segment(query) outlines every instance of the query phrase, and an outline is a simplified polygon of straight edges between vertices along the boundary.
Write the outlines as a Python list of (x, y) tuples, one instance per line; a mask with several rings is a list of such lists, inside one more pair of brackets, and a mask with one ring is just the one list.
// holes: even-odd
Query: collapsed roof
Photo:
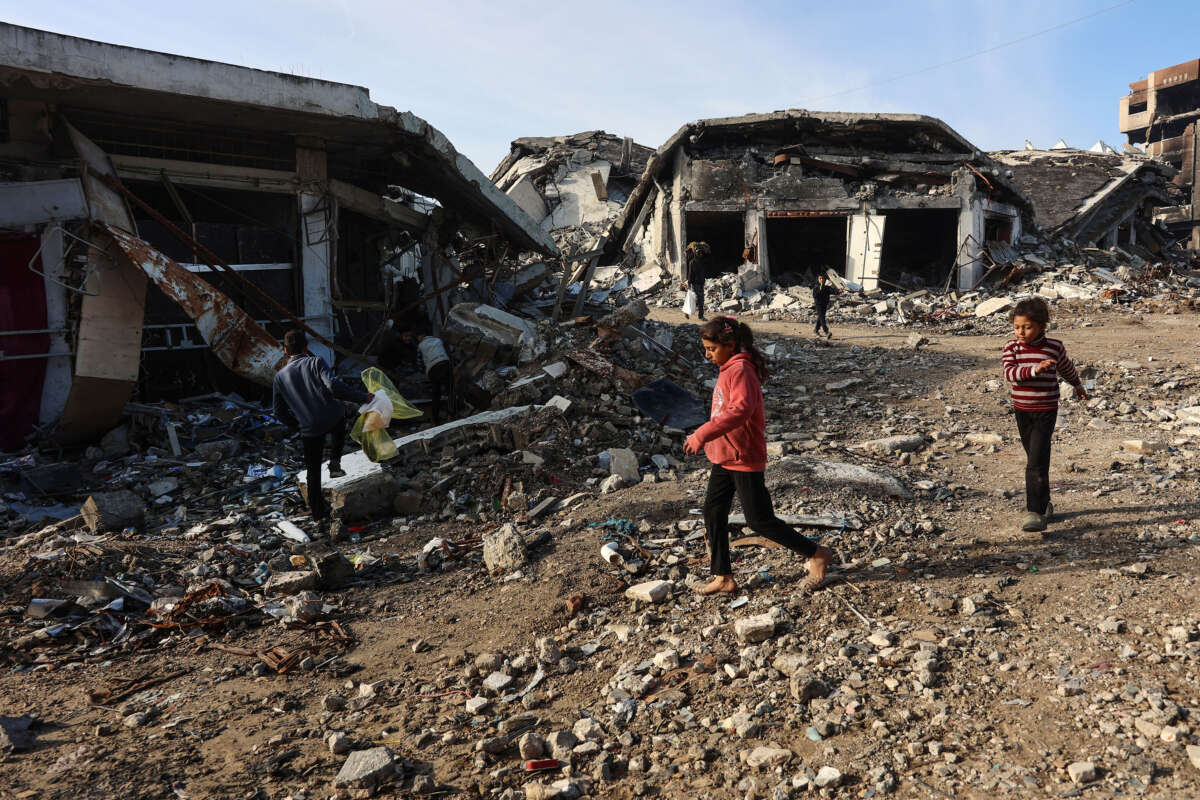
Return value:
[(228, 135), (226, 160), (239, 165), (291, 169), (297, 142), (320, 144), (327, 153), (329, 176), (343, 178), (382, 195), (395, 184), (436, 200), (466, 221), (488, 229), (495, 228), (523, 248), (553, 255), (553, 241), (438, 130), (416, 115), (372, 102), (367, 88), (93, 41), (0, 22), (0, 83), (9, 101), (31, 100), (54, 103), (71, 121), (105, 146), (104, 128), (145, 125), (159, 142), (168, 142), (174, 158), (188, 159), (188, 143), (200, 129), (208, 138), (232, 127), (239, 135)]
[(1150, 202), (1155, 205), (1171, 203), (1165, 183), (1177, 172), (1171, 165), (1144, 156), (1103, 153), (1071, 149), (1047, 151), (1026, 149), (991, 153), (992, 157), (1011, 171), (1013, 181), (1030, 197), (1038, 224), (1046, 231), (1086, 244), (1092, 244), (1101, 238), (1114, 226)]
[(629, 137), (619, 137), (600, 130), (555, 137), (529, 137), (513, 140), (510, 152), (492, 173), (491, 178), (499, 187), (563, 247), (586, 244), (602, 233), (620, 212), (655, 150), (636, 143)]

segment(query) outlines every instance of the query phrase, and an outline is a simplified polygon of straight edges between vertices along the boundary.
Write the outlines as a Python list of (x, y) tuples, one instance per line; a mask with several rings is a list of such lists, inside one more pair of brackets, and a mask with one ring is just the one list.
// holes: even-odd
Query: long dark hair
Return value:
[(734, 318), (721, 316), (712, 318), (700, 328), (701, 339), (728, 346), (733, 344), (735, 352), (743, 352), (747, 353), (761, 382), (765, 382), (770, 374), (765, 357), (759, 349), (755, 346), (751, 329), (747, 324)]

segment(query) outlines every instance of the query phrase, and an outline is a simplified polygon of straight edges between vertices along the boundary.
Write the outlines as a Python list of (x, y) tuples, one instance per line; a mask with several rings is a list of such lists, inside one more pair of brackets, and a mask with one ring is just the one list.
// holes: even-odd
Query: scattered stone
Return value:
[(822, 766), (818, 772), (813, 782), (818, 788), (824, 788), (832, 786), (838, 786), (841, 782), (843, 778), (843, 774), (837, 769), (831, 766)]
[(30, 731), (33, 724), (33, 718), (29, 716), (16, 717), (0, 716), (0, 753), (7, 752), (20, 752), (28, 750), (32, 746), (33, 736)]
[(335, 787), (357, 790), (372, 796), (380, 785), (395, 774), (395, 760), (391, 750), (386, 747), (376, 747), (371, 749), (356, 751), (349, 755), (334, 780)]
[(735, 633), (739, 641), (743, 643), (759, 643), (771, 638), (775, 633), (776, 621), (769, 613), (740, 619), (735, 622)]
[(326, 742), (329, 752), (335, 755), (341, 755), (350, 751), (351, 747), (351, 743), (348, 736), (341, 732), (333, 732), (327, 737)]
[(1097, 779), (1097, 771), (1093, 762), (1087, 761), (1072, 762), (1067, 768), (1068, 775), (1074, 784), (1084, 784), (1092, 782)]
[(643, 602), (657, 604), (668, 598), (673, 590), (673, 582), (664, 580), (655, 580), (631, 586), (624, 592), (627, 598)]
[(485, 564), (490, 573), (510, 573), (524, 566), (528, 559), (524, 540), (512, 524), (505, 524), (499, 529), (483, 536), (483, 554)]

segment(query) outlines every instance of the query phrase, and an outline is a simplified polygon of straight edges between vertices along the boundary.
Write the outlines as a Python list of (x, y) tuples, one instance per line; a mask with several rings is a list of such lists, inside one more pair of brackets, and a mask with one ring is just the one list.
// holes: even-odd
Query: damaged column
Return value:
[[(334, 337), (331, 275), (333, 270), (335, 256), (334, 239), (336, 232), (336, 202), (328, 190), (326, 154), (324, 150), (298, 146), (296, 150), (296, 164), (301, 186), (298, 198), (300, 219), (300, 263), (303, 291), (303, 317), (311, 328), (332, 341)], [(332, 364), (333, 354), (328, 347), (318, 342), (310, 341), (310, 350)]]

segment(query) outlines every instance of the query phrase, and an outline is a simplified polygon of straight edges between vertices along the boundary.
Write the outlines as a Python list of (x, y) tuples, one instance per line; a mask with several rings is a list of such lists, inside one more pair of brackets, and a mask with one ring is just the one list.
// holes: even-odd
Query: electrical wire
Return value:
[(1096, 11), (1091, 13), (994, 46), (916, 70), (818, 97), (807, 103), (809, 105), (845, 95), (927, 73), (940, 68), (956, 64), (1006, 48), (1076, 24), (1125, 6), (1132, 5), (1136, 0), (1125, 0), (1125, 1)]

